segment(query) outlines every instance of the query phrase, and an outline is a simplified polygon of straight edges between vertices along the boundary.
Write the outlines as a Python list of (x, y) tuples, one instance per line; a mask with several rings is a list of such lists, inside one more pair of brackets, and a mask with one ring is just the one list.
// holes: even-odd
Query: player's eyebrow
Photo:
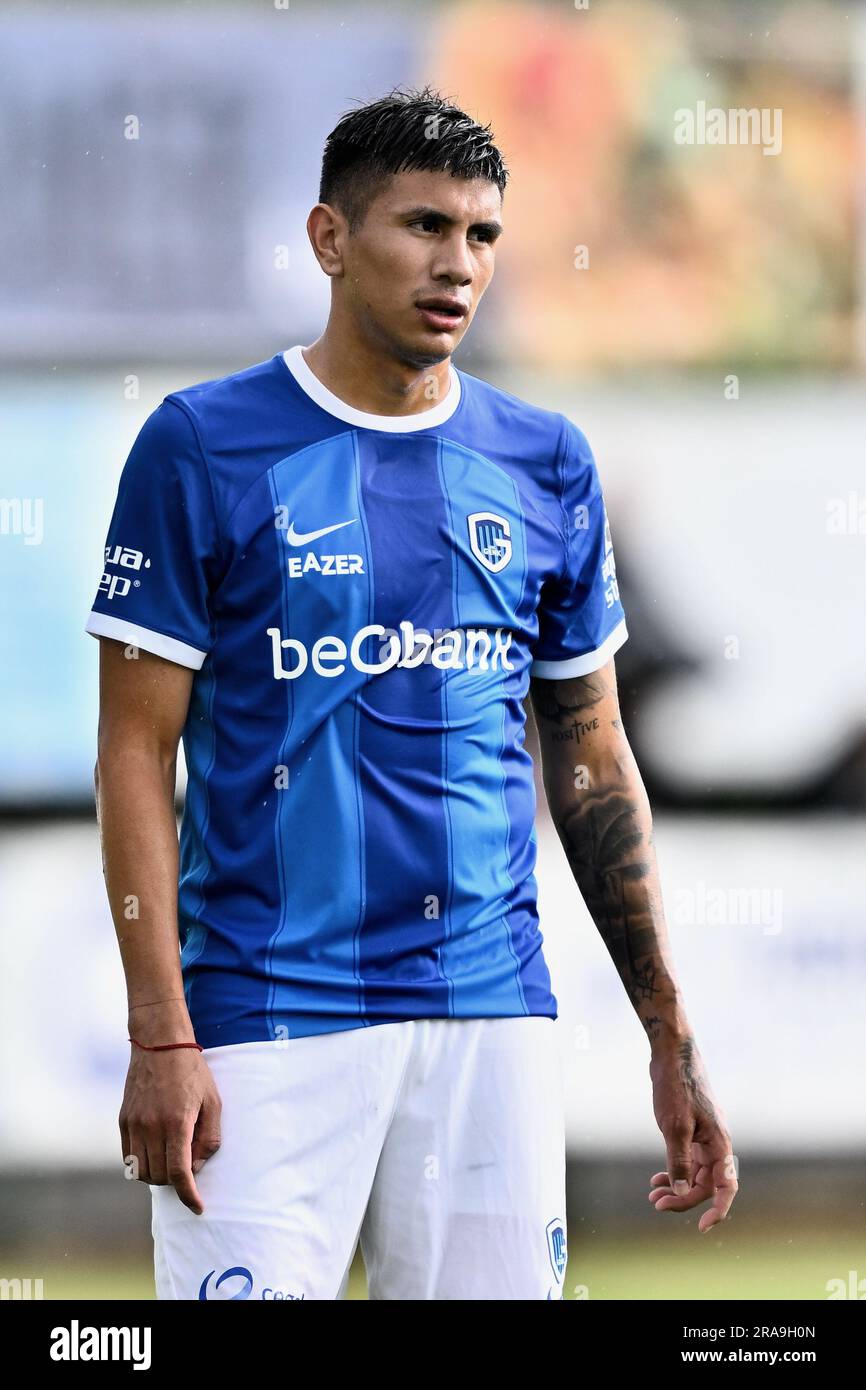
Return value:
[[(457, 225), (457, 219), (431, 206), (419, 205), (403, 211), (400, 215), (405, 221), (413, 221), (422, 218), (434, 219), (444, 226), (452, 226)], [(494, 219), (479, 221), (471, 224), (469, 231), (484, 231), (494, 240), (504, 231), (501, 223)]]

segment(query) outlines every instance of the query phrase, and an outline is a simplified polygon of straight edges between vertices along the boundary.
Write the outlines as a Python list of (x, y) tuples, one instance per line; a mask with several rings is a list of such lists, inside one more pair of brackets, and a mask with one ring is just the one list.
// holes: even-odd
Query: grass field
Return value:
[[(565, 1288), (566, 1299), (613, 1300), (664, 1300), (739, 1299), (826, 1300), (828, 1279), (847, 1279), (851, 1269), (866, 1277), (866, 1239), (861, 1232), (822, 1234), (813, 1230), (792, 1237), (789, 1225), (782, 1234), (768, 1227), (758, 1240), (731, 1227), (722, 1235), (699, 1236), (695, 1229), (662, 1232), (657, 1239), (572, 1238)], [(4, 1262), (24, 1274), (42, 1278), (45, 1299), (128, 1300), (153, 1299), (154, 1293), (151, 1266), (148, 1260), (28, 1259), (26, 1265), (19, 1253)], [(367, 1296), (363, 1265), (359, 1257), (353, 1268), (348, 1298), (364, 1300)]]

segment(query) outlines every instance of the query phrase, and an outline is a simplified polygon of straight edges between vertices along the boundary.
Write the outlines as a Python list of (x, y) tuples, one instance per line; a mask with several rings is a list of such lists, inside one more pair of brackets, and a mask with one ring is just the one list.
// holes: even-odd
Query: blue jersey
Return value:
[(536, 907), (535, 786), (522, 709), (531, 676), (558, 679), (589, 673), (606, 663), (627, 637), (599, 475), (586, 438), (564, 415), (534, 407), (450, 365), (449, 388), (432, 408), (407, 416), (378, 416), (350, 407), (318, 381), (297, 347), (248, 369), (170, 394), (143, 424), (122, 472), (88, 631), (142, 648), (195, 670), (183, 741), (188, 781), (180, 838), (179, 931), (185, 993), (196, 1036), (204, 1047), (313, 1034), (415, 1018), (556, 1015)]

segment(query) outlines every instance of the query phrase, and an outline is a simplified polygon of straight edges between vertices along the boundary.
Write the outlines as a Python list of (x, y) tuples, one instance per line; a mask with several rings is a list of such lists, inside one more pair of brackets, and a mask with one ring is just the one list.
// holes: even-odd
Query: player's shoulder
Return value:
[(477, 411), (485, 412), (507, 426), (523, 425), (553, 437), (561, 435), (565, 427), (565, 418), (561, 413), (537, 405), (483, 379), (467, 372), (461, 368), (459, 372), (462, 388)]
[(169, 392), (146, 418), (140, 428), (127, 463), (127, 477), (143, 469), (154, 483), (169, 482), (182, 476), (187, 487), (213, 473), (213, 457), (221, 452), (233, 458), (249, 439), (251, 424), (260, 423), (269, 408), (275, 409), (279, 398), (279, 378), (275, 370), (275, 360), (271, 359), (232, 373), (198, 382)]
[(262, 398), (273, 394), (278, 362), (276, 356), (242, 369), (174, 390), (165, 397), (163, 403), (175, 406), (201, 424), (211, 416), (220, 416), (254, 409), (261, 404)]
[(592, 456), (587, 437), (569, 415), (525, 400), (515, 394), (460, 369), (461, 384), (471, 404), (473, 425), (482, 431), (489, 430), (509, 440), (512, 446), (524, 445), (527, 455), (549, 461), (551, 468), (562, 469), (566, 460), (579, 467), (593, 464)]

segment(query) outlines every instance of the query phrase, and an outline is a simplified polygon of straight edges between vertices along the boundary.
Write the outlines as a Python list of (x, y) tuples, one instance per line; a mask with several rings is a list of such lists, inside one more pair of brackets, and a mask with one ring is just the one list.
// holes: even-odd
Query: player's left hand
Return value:
[(698, 1231), (704, 1233), (726, 1218), (738, 1189), (736, 1166), (731, 1140), (720, 1108), (713, 1098), (702, 1062), (693, 1038), (675, 1048), (654, 1056), (650, 1066), (655, 1117), (665, 1141), (668, 1165), (667, 1170), (652, 1175), (648, 1197), (658, 1211), (686, 1211), (709, 1200), (713, 1205), (700, 1216)]

